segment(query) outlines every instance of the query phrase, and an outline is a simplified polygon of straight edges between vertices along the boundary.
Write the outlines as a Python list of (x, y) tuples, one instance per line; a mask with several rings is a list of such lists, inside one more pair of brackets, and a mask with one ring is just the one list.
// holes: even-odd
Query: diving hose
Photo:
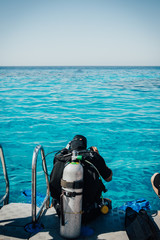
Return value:
[[(100, 210), (102, 214), (107, 214), (109, 211), (109, 209), (107, 205), (105, 205), (104, 199), (102, 194), (101, 193), (102, 203), (100, 206)], [(102, 178), (98, 170), (95, 166), (95, 165), (90, 162), (87, 160), (84, 161), (87, 162), (89, 164), (96, 170), (101, 181), (103, 184), (102, 179)]]

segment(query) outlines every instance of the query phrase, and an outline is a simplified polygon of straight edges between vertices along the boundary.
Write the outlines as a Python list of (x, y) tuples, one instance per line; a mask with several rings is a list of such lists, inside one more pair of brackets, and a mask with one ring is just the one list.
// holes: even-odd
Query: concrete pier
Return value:
[[(59, 240), (64, 240), (59, 234), (59, 219), (57, 216), (53, 207), (45, 210), (39, 222), (43, 227), (40, 232), (34, 233), (30, 233), (25, 231), (25, 226), (32, 222), (31, 213), (31, 205), (22, 203), (11, 203), (4, 206), (0, 209), (0, 240), (13, 240), (17, 239), (38, 240), (48, 240), (52, 239)], [(93, 234), (90, 236), (86, 236), (86, 232), (81, 234), (81, 236), (77, 239), (82, 240), (82, 239), (89, 240), (129, 240), (124, 227), (124, 222), (125, 212), (115, 209), (112, 210), (110, 210), (108, 214), (99, 216), (98, 218), (87, 225), (89, 229), (93, 230)], [(159, 229), (160, 229), (160, 216), (158, 215), (158, 211), (149, 211), (148, 213), (157, 225)], [(160, 240), (160, 230), (158, 232)]]

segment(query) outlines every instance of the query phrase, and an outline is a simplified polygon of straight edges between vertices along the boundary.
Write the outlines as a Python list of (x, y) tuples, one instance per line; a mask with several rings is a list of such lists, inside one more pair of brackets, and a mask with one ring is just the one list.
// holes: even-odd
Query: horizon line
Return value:
[(0, 66), (1, 67), (160, 67), (160, 65), (3, 65), (5, 66), (1, 65)]

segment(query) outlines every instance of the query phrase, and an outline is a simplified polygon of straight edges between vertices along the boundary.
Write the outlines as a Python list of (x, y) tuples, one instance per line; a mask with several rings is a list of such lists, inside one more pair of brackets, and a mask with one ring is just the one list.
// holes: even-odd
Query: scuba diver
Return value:
[[(104, 160), (99, 153), (97, 147), (91, 147), (87, 150), (87, 140), (84, 136), (80, 135), (76, 135), (70, 143), (63, 149), (56, 154), (55, 153), (53, 168), (50, 177), (50, 190), (53, 200), (52, 202), (57, 212), (58, 216), (60, 216), (61, 208), (61, 204), (60, 197), (62, 193), (62, 188), (61, 181), (63, 174), (64, 169), (67, 164), (71, 162), (72, 155), (73, 151), (79, 152), (77, 153), (82, 156), (81, 164), (83, 167), (83, 183), (82, 206), (82, 223), (86, 223), (92, 220), (96, 217), (101, 214), (100, 207), (102, 200), (101, 195), (102, 197), (102, 191), (105, 192), (106, 190), (101, 178), (102, 177), (105, 181), (110, 182), (112, 179), (112, 170), (106, 165)], [(111, 209), (111, 200), (108, 200), (108, 205)]]

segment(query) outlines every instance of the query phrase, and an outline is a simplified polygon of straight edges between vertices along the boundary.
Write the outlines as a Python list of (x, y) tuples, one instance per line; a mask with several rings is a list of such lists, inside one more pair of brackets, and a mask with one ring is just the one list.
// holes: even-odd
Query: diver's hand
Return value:
[(99, 155), (99, 152), (97, 148), (97, 147), (92, 146), (91, 148), (93, 151), (98, 153)]
[(113, 173), (111, 172), (110, 176), (106, 179), (105, 180), (105, 181), (110, 182), (112, 179)]

